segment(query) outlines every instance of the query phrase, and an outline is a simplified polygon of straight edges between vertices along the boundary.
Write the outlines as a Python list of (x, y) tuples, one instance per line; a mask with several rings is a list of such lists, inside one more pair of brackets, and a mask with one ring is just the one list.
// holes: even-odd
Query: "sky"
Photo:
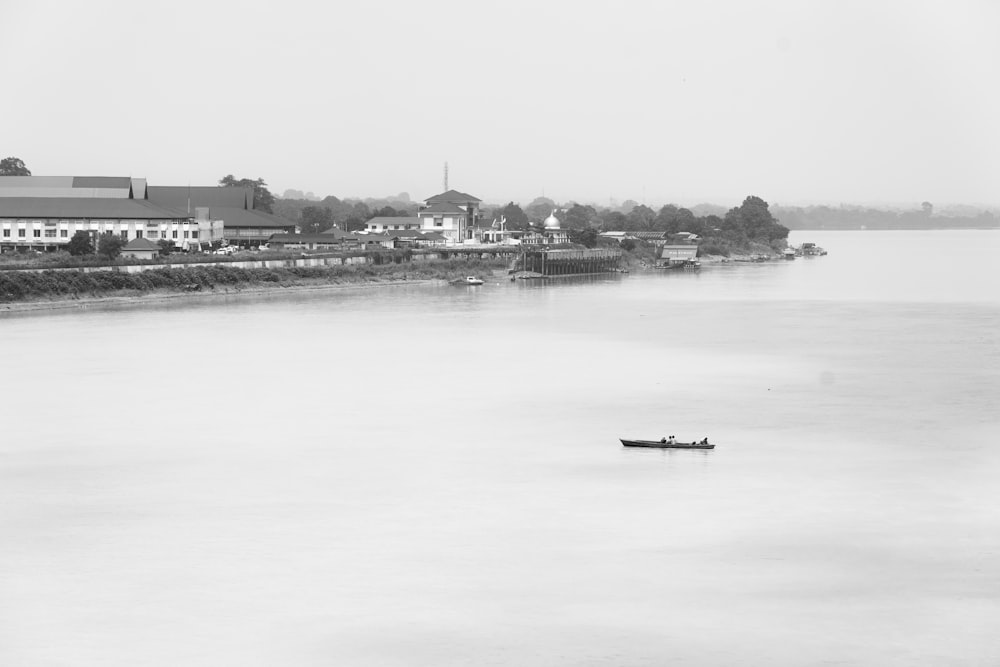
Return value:
[(541, 195), (558, 201), (736, 205), (750, 193), (775, 204), (1000, 204), (1000, 4), (991, 0), (744, 1), (582, 0), (277, 2), (0, 0), (0, 38), (8, 55), (0, 61), (0, 154), (22, 158), (35, 175), (132, 175), (156, 185), (212, 185), (225, 175), (264, 179), (276, 195), (290, 189), (344, 197), (380, 197), (405, 192), (418, 201), (443, 191), (446, 161), (449, 186), (491, 202), (528, 202)]

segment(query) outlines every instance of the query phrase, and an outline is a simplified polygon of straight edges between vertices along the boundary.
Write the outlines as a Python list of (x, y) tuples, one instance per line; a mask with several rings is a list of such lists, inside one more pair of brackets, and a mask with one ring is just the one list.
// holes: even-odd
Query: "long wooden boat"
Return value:
[(674, 442), (659, 440), (654, 441), (646, 440), (641, 440), (619, 439), (625, 447), (663, 448), (696, 449), (714, 449), (716, 444), (710, 443), (690, 442), (672, 441)]

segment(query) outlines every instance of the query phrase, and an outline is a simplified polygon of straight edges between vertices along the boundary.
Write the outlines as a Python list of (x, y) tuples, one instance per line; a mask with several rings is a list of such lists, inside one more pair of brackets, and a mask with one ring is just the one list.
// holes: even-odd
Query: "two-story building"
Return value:
[(447, 244), (458, 244), (473, 240), (473, 233), (480, 214), (479, 206), (482, 200), (467, 194), (453, 190), (448, 191), (428, 198), (418, 212), (421, 231), (438, 233), (445, 237)]
[(55, 250), (66, 244), (78, 232), (83, 231), (94, 237), (109, 233), (117, 235), (126, 241), (142, 238), (155, 242), (168, 239), (181, 249), (204, 247), (223, 239), (223, 222), (209, 218), (207, 209), (177, 208), (149, 201), (145, 179), (125, 177), (35, 176), (0, 176), (0, 251), (21, 250)]

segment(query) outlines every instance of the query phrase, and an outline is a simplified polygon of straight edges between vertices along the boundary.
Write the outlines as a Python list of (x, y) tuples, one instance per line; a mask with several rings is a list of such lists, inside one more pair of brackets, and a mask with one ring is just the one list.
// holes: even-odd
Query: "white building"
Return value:
[(190, 217), (187, 213), (158, 207), (142, 200), (88, 198), (84, 199), (62, 198), (22, 198), (0, 197), (0, 251), (29, 250), (52, 250), (64, 245), (80, 230), (95, 236), (112, 233), (127, 241), (142, 237), (154, 242), (164, 239), (173, 241), (178, 249), (208, 245), (223, 238), (223, 222)]
[(143, 238), (153, 241), (172, 240), (178, 248), (199, 247), (221, 240), (223, 236), (222, 220), (210, 220), (206, 210), (189, 212), (155, 204), (146, 199), (147, 189), (145, 180), (126, 177), (9, 177), (0, 177), (0, 251), (31, 250), (53, 250), (65, 245), (79, 230), (95, 236), (112, 233), (127, 241)]
[(462, 243), (473, 240), (474, 226), (479, 217), (479, 205), (481, 200), (468, 194), (449, 189), (447, 192), (428, 198), (418, 213), (421, 231), (441, 233), (449, 244)]

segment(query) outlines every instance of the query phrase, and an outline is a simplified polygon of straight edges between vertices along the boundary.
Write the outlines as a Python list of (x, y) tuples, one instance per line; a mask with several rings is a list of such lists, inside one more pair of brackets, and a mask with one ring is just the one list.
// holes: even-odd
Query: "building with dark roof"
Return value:
[(124, 257), (129, 257), (139, 259), (153, 259), (159, 254), (160, 246), (146, 238), (135, 238), (127, 243), (122, 249), (121, 254)]
[(314, 234), (280, 233), (272, 235), (268, 240), (268, 249), (279, 250), (331, 250), (344, 251), (374, 249), (390, 249), (394, 247), (394, 239), (384, 234), (370, 233), (350, 234), (337, 229)]
[(365, 230), (373, 232), (388, 232), (396, 230), (419, 230), (421, 227), (421, 218), (417, 217), (404, 217), (378, 216), (367, 220)]
[(278, 216), (254, 208), (254, 193), (251, 187), (230, 187), (208, 186), (187, 187), (181, 186), (149, 186), (147, 190), (150, 202), (192, 212), (205, 208), (208, 219), (222, 221), (224, 237), (230, 244), (251, 247), (265, 244), (272, 235), (293, 233), (297, 230), (294, 223)]
[(455, 190), (449, 190), (443, 193), (427, 198), (418, 213), (422, 231), (441, 233), (449, 243), (463, 243), (474, 238), (475, 224), (478, 220), (480, 199)]
[(200, 247), (222, 239), (223, 224), (182, 211), (159, 206), (141, 199), (115, 197), (90, 197), (75, 198), (58, 195), (54, 196), (17, 197), (0, 196), (0, 252), (31, 250), (54, 250), (66, 244), (79, 230), (94, 236), (111, 233), (127, 241), (140, 238), (156, 241), (162, 239), (172, 240), (178, 248)]
[(54, 197), (79, 199), (84, 198), (93, 198), (146, 199), (146, 179), (126, 177), (49, 176), (0, 176), (0, 198), (29, 197), (33, 198)]

